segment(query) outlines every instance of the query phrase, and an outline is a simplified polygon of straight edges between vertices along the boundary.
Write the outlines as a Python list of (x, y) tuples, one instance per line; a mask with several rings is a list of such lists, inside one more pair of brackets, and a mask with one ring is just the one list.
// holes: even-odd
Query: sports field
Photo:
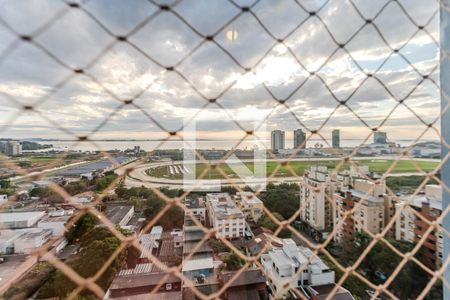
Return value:
[[(277, 162), (272, 161), (266, 162), (266, 175), (270, 176), (273, 172), (275, 177), (302, 176), (304, 171), (315, 165), (322, 165), (332, 169), (335, 169), (341, 161), (338, 160), (334, 161), (292, 161), (283, 166), (281, 166), (277, 170)], [(437, 162), (404, 160), (399, 160), (391, 171), (391, 173), (417, 173), (422, 171), (432, 171), (438, 164)], [(394, 162), (394, 160), (383, 160), (367, 160), (354, 162), (358, 165), (365, 165), (369, 167), (370, 171), (382, 174), (388, 170)], [(203, 179), (219, 179), (225, 177), (215, 168), (208, 170), (204, 170), (209, 168), (210, 165), (198, 163), (195, 167), (196, 178), (199, 178), (201, 173), (206, 172), (202, 176)], [(170, 174), (169, 167), (165, 166), (147, 170), (147, 174), (151, 176), (158, 177), (178, 179), (182, 178), (182, 174)], [(218, 165), (229, 178), (236, 178), (237, 176), (234, 170), (227, 163)], [(253, 162), (248, 162), (244, 164), (252, 173), (255, 166)], [(339, 170), (349, 169), (350, 164), (339, 164)], [(187, 168), (193, 171), (195, 166), (187, 164)], [(245, 170), (239, 170), (238, 174), (245, 174)], [(173, 165), (178, 165), (175, 161)]]

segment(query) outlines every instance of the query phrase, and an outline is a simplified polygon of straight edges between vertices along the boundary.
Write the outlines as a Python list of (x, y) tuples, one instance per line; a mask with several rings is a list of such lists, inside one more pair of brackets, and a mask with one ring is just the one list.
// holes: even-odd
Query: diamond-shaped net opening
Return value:
[[(49, 1), (5, 2), (0, 13), (0, 108), (1, 114), (0, 195), (4, 195), (0, 220), (1, 230), (0, 292), (5, 299), (46, 298), (88, 299), (203, 299), (222, 298), (379, 299), (439, 299), (449, 284), (443, 274), (450, 260), (443, 253), (443, 242), (450, 234), (442, 225), (449, 208), (442, 205), (442, 191), (450, 191), (439, 175), (449, 156), (440, 156), (439, 147), (449, 148), (440, 134), (440, 118), (448, 110), (448, 94), (440, 100), (439, 65), (439, 1), (376, 1), (208, 1), (118, 1), (84, 0), (80, 1)], [(279, 129), (294, 131), (292, 150), (284, 143), (291, 138)], [(387, 140), (386, 131), (395, 136), (399, 144)], [(342, 129), (346, 146), (337, 129)]]

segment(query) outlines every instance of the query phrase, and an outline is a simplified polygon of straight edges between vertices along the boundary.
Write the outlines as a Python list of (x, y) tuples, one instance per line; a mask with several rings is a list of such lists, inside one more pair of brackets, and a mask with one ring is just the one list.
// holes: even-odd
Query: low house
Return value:
[(227, 289), (221, 294), (221, 299), (233, 300), (244, 299), (253, 299), (258, 300), (269, 299), (266, 284), (266, 279), (261, 270), (257, 269), (248, 269), (237, 275), (238, 271), (222, 271), (219, 275), (219, 281), (221, 286), (228, 285)]
[(335, 273), (318, 257), (308, 248), (299, 246), (298, 247), (292, 239), (282, 239), (282, 248), (274, 249), (261, 256), (261, 262), (264, 268), (265, 273), (268, 278), (269, 286), (272, 292), (275, 297), (281, 297), (289, 292), (289, 288), (305, 288), (311, 286), (317, 286), (329, 284), (333, 284), (335, 279)]

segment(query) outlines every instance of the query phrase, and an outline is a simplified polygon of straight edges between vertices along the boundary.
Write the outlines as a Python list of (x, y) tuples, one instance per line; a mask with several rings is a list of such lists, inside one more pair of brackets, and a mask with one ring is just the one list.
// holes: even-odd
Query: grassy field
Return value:
[[(276, 172), (277, 163), (272, 161), (266, 163), (266, 172), (267, 176), (275, 172), (274, 176), (280, 177), (295, 176), (299, 176), (303, 175), (304, 171), (315, 165), (324, 165), (331, 169), (335, 169), (340, 162), (339, 159), (335, 161), (291, 161), (285, 166), (281, 166)], [(437, 162), (418, 161), (414, 162), (411, 160), (400, 160), (391, 171), (393, 173), (413, 173), (420, 172), (420, 170), (429, 171), (433, 170), (438, 164)], [(387, 171), (394, 162), (393, 160), (367, 160), (355, 162), (359, 165), (367, 165), (371, 171), (382, 174)], [(147, 174), (156, 177), (179, 179), (183, 178), (181, 174), (169, 175), (169, 171), (167, 166), (153, 169), (147, 170)], [(203, 177), (205, 179), (218, 179), (223, 178), (222, 174), (216, 169), (208, 170)], [(229, 165), (221, 164), (220, 167), (230, 179), (238, 176), (236, 174)], [(209, 166), (205, 164), (196, 164), (196, 177), (198, 178)], [(246, 167), (253, 172), (255, 165), (251, 162), (245, 163)], [(350, 165), (348, 164), (342, 164), (339, 169), (341, 170), (348, 169)], [(190, 170), (194, 170), (192, 165), (186, 165)], [(419, 168), (417, 170), (415, 163), (416, 163)], [(244, 173), (239, 171), (240, 174)]]

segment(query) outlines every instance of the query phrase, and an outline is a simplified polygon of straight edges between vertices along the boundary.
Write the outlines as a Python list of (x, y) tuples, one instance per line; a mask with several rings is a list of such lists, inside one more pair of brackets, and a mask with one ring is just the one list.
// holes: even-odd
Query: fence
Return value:
[[(440, 279), (445, 289), (449, 288), (444, 271), (448, 270), (448, 226), (441, 225), (448, 212), (448, 205), (444, 205), (440, 216), (431, 221), (410, 207), (411, 202), (431, 180), (440, 184), (445, 194), (449, 191), (444, 174), (437, 176), (448, 159), (448, 146), (439, 126), (440, 117), (447, 121), (448, 95), (442, 88), (442, 109), (430, 117), (422, 115), (428, 104), (420, 106), (419, 89), (439, 91), (438, 62), (424, 64), (420, 45), (439, 47), (436, 24), (440, 8), (447, 17), (449, 4), (430, 1), (425, 4), (391, 0), (365, 4), (360, 1), (285, 1), (277, 3), (239, 1), (201, 2), (149, 0), (126, 5), (118, 12), (95, 1), (61, 2), (52, 6), (40, 7), (42, 15), (34, 15), (28, 3), (6, 4), (18, 7), (16, 11), (0, 13), (0, 26), (10, 41), (0, 48), (0, 62), (4, 67), (1, 77), (8, 78), (12, 65), (20, 63), (23, 48), (33, 52), (37, 70), (32, 79), (39, 83), (41, 74), (51, 67), (58, 68), (50, 81), (51, 88), (42, 90), (33, 83), (0, 87), (0, 97), (17, 111), (2, 120), (0, 131), (5, 137), (13, 133), (17, 122), (23, 122), (30, 127), (49, 128), (75, 140), (68, 150), (75, 149), (81, 144), (89, 144), (115, 163), (112, 153), (103, 150), (96, 137), (129, 111), (138, 112), (159, 131), (165, 133), (149, 154), (128, 167), (88, 204), (73, 203), (73, 197), (60, 185), (51, 182), (50, 188), (78, 210), (66, 225), (69, 230), (85, 212), (91, 212), (121, 242), (93, 277), (86, 278), (50, 251), (58, 239), (54, 238), (31, 254), (29, 261), (39, 258), (57, 268), (77, 286), (66, 297), (73, 300), (86, 290), (101, 299), (106, 293), (98, 281), (125, 249), (135, 248), (145, 253), (149, 261), (167, 275), (148, 292), (156, 294), (170, 276), (180, 278), (185, 288), (201, 299), (223, 297), (227, 290), (248, 268), (258, 268), (270, 282), (273, 277), (261, 260), (264, 250), (255, 256), (249, 256), (220, 234), (216, 236), (243, 261), (226, 283), (208, 294), (182, 271), (183, 264), (168, 266), (152, 253), (144, 250), (138, 236), (125, 236), (101, 210), (101, 204), (128, 176), (139, 163), (145, 163), (154, 151), (162, 148), (168, 141), (183, 140), (183, 125), (175, 129), (146, 105), (149, 89), (153, 94), (164, 86), (170, 91), (160, 92), (161, 102), (153, 101), (150, 105), (166, 105), (171, 112), (185, 105), (170, 95), (171, 88), (176, 96), (184, 92), (194, 99), (182, 98), (196, 107), (192, 119), (211, 106), (223, 110), (242, 136), (233, 148), (255, 134), (232, 113), (226, 100), (236, 87), (256, 81), (273, 104), (259, 124), (267, 123), (281, 110), (309, 135), (307, 139), (287, 157), (281, 158), (269, 150), (269, 157), (277, 163), (267, 180), (274, 180), (282, 167), (304, 187), (315, 191), (290, 164), (306, 143), (318, 138), (328, 145), (323, 133), (331, 120), (344, 111), (347, 117), (357, 120), (365, 134), (365, 140), (349, 154), (339, 150), (340, 161), (334, 169), (342, 170), (346, 164), (355, 167), (360, 177), (374, 184), (353, 207), (345, 211), (322, 242), (316, 244), (293, 224), (310, 204), (307, 200), (287, 220), (280, 220), (265, 206), (264, 212), (276, 226), (275, 236), (287, 229), (294, 238), (312, 250), (313, 254), (294, 271), (299, 276), (318, 255), (339, 272), (339, 278), (326, 298), (330, 300), (351, 277), (373, 290), (372, 300), (380, 296), (395, 299), (402, 298), (389, 288), (403, 269), (411, 263), (429, 278), (424, 288), (411, 296), (424, 299)], [(361, 230), (368, 236), (367, 246), (351, 266), (346, 266), (330, 250), (330, 246), (358, 209), (397, 167), (405, 157), (424, 178), (406, 203), (388, 188), (387, 194), (393, 202), (401, 203), (377, 234), (362, 226)], [(354, 158), (364, 143), (402, 113), (408, 113), (421, 131), (416, 132), (414, 142), (393, 158), (392, 163), (379, 178), (371, 177), (360, 169)], [(78, 120), (80, 129), (71, 128), (54, 114), (48, 112), (50, 103), (63, 109), (67, 103), (61, 91), (72, 88), (82, 82), (102, 96), (88, 98), (86, 103), (95, 107), (84, 111), (102, 120), (84, 130), (83, 112)], [(142, 232), (148, 232), (173, 207), (179, 207), (205, 234), (184, 261), (189, 261), (195, 252), (216, 235), (217, 229), (207, 227), (187, 209), (184, 200), (193, 193), (193, 188), (171, 197), (151, 183), (148, 188), (167, 204), (146, 224)], [(374, 283), (358, 268), (378, 245), (384, 245), (401, 260), (382, 283)], [(388, 238), (404, 211), (409, 210), (426, 228), (411, 250), (406, 252), (396, 248)], [(426, 171), (410, 153), (415, 144), (430, 133), (442, 139), (443, 157), (436, 167)], [(447, 246), (440, 266), (434, 269), (419, 260), (417, 254), (428, 238), (441, 231)], [(323, 95), (327, 106), (316, 123), (308, 122), (314, 116), (299, 113), (305, 107), (317, 113), (314, 102), (308, 107), (298, 102), (304, 92), (314, 88)], [(382, 107), (369, 107), (365, 112), (354, 102), (370, 96), (371, 88), (389, 99), (382, 111), (383, 116), (374, 121), (371, 114)], [(127, 48), (138, 60), (135, 66), (111, 65), (105, 68), (104, 62), (120, 47)], [(203, 179), (212, 168), (227, 180), (228, 175), (222, 164), (234, 151), (229, 149), (217, 164), (212, 164), (195, 148), (195, 155), (200, 163), (207, 166), (197, 179)], [(12, 158), (1, 155), (1, 165), (31, 181), (46, 177), (44, 173), (31, 174)], [(137, 66), (151, 69), (138, 83), (126, 79), (130, 74), (120, 70)], [(286, 57), (281, 71), (276, 69), (264, 70), (264, 64), (277, 53)], [(197, 78), (203, 65), (221, 68), (217, 74), (211, 71), (209, 80)], [(305, 291), (288, 281), (282, 292), (289, 290), (299, 298), (306, 299)], [(94, 40), (75, 34), (78, 25), (96, 33)], [(110, 18), (122, 13), (126, 15), (118, 27)], [(391, 76), (390, 68), (400, 68), (406, 77)], [(326, 202), (334, 206), (339, 200), (333, 195), (325, 195)], [(273, 83), (265, 79), (277, 71), (283, 73)], [(18, 22), (23, 17), (31, 19), (32, 29)], [(283, 93), (276, 89), (288, 81), (292, 87)], [(167, 38), (166, 27), (174, 28), (178, 35)], [(240, 193), (244, 188), (230, 179), (229, 184)], [(440, 61), (444, 67), (448, 56), (446, 46)], [(59, 154), (59, 160), (48, 166), (56, 166), (62, 162), (67, 154)], [(350, 68), (351, 72), (342, 82), (343, 71), (339, 68)], [(264, 190), (253, 190), (255, 196), (264, 196)], [(111, 73), (117, 82), (104, 82)], [(26, 96), (30, 93), (37, 98), (30, 102)], [(69, 32), (55, 32), (60, 25)], [(393, 31), (395, 26), (401, 27), (396, 37)], [(18, 271), (28, 268), (27, 261)], [(108, 111), (101, 105), (108, 101)], [(376, 51), (385, 52), (382, 59)], [(72, 112), (60, 110), (69, 117)], [(443, 134), (448, 126), (442, 125)]]

